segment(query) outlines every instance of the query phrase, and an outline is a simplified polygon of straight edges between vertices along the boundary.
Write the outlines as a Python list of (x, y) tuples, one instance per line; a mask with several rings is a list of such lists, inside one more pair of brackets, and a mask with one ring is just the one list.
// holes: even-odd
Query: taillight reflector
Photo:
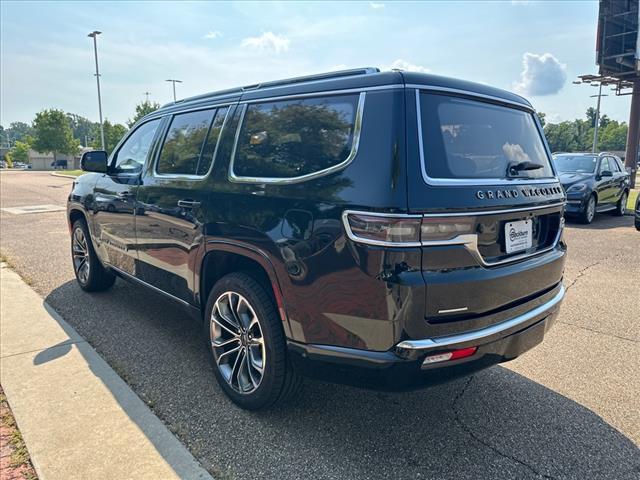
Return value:
[(426, 365), (454, 360), (469, 357), (475, 354), (477, 350), (477, 347), (470, 347), (442, 353), (427, 356), (423, 361), (423, 365)]

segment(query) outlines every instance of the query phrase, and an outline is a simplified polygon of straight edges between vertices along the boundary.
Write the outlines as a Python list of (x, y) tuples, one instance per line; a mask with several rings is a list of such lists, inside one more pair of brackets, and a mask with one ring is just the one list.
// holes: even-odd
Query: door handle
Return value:
[(183, 199), (185, 200), (178, 200), (177, 204), (179, 207), (188, 208), (195, 208), (200, 206), (201, 202), (188, 199)]
[(115, 195), (119, 198), (124, 199), (131, 197), (131, 192), (127, 191), (121, 191), (123, 192), (119, 192)]

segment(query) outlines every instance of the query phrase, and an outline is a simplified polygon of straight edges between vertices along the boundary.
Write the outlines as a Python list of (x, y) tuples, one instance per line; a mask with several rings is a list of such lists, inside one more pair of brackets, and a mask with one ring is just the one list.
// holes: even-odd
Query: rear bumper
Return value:
[[(561, 285), (557, 294), (545, 303), (529, 311), (512, 318), (484, 328), (454, 335), (415, 340), (404, 340), (387, 352), (369, 351), (338, 347), (289, 342), (288, 347), (293, 364), (302, 374), (328, 381), (384, 390), (408, 390), (444, 382), (517, 357), (540, 343), (555, 321), (564, 295), (564, 289)], [(423, 366), (424, 358), (430, 354), (454, 350), (471, 346), (478, 347), (474, 355), (463, 359)]]

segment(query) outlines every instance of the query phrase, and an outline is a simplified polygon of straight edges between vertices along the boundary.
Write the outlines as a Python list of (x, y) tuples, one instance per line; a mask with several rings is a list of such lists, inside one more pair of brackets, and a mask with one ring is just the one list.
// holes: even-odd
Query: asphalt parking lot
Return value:
[[(633, 228), (633, 217), (618, 218), (602, 213), (590, 227), (569, 223), (565, 234), (570, 250), (565, 279), (568, 291), (558, 323), (542, 345), (516, 360), (465, 379), (418, 392), (391, 394), (308, 381), (301, 399), (276, 412), (248, 413), (232, 405), (215, 384), (198, 326), (166, 299), (119, 280), (109, 293), (85, 294), (75, 284), (69, 253), (69, 240), (64, 211), (16, 215), (2, 211), (0, 215), (0, 250), (3, 256), (61, 316), (72, 325), (104, 358), (169, 427), (207, 469), (222, 478), (316, 478), (320, 479), (437, 478), (594, 478), (637, 479), (640, 474), (640, 321), (640, 233)], [(42, 172), (0, 172), (1, 207), (65, 204), (72, 180)]]

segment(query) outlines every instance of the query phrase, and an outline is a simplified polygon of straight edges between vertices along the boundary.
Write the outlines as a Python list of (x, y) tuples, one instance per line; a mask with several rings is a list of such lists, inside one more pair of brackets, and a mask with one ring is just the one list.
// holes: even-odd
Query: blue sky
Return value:
[[(0, 121), (6, 126), (13, 121), (30, 122), (41, 108), (58, 108), (98, 120), (92, 40), (85, 35), (95, 29), (103, 31), (98, 41), (105, 118), (122, 123), (132, 116), (135, 104), (149, 91), (151, 99), (164, 104), (172, 99), (171, 86), (163, 80), (177, 77), (185, 82), (177, 86), (178, 98), (245, 84), (348, 67), (375, 66), (386, 69), (396, 66), (477, 81), (523, 94), (553, 122), (582, 116), (595, 99), (589, 98), (597, 88), (571, 83), (578, 74), (596, 73), (594, 46), (598, 1), (406, 2), (278, 2), (274, 3), (100, 2), (21, 2), (1, 1), (1, 70)], [(603, 112), (615, 119), (627, 121), (630, 97), (616, 97), (612, 95), (603, 99)]]

